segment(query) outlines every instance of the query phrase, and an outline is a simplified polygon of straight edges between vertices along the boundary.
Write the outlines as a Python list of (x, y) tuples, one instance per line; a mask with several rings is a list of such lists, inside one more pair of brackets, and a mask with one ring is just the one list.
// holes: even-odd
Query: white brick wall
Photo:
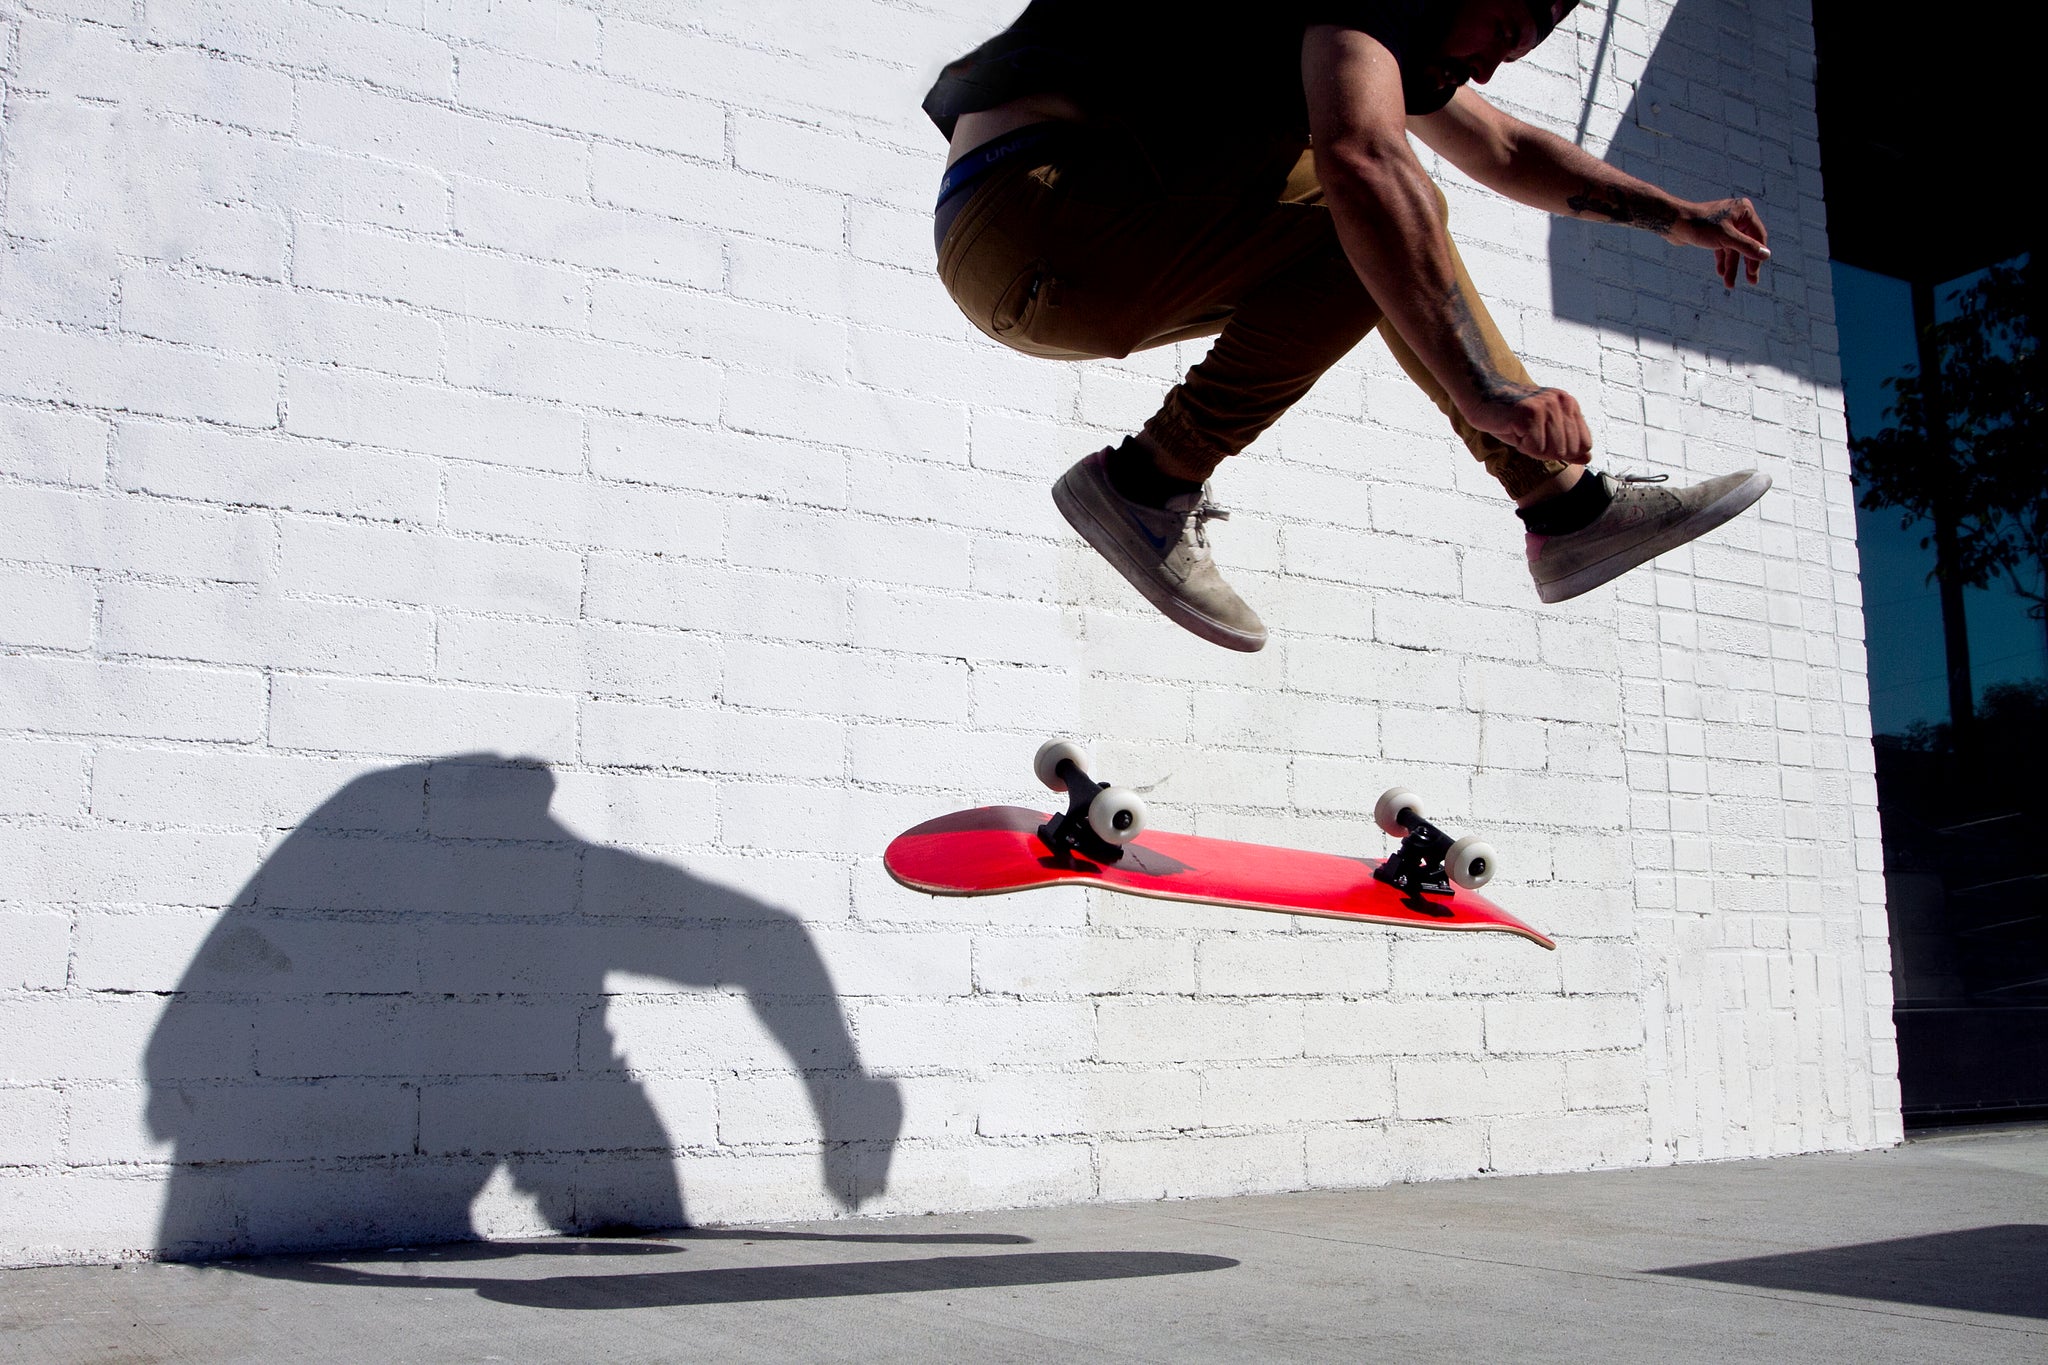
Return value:
[[(933, 69), (1006, 21), (1018, 0), (433, 0), (409, 7), (280, 0), (0, 0), (0, 1263), (522, 1232), (681, 1217), (717, 1221), (1282, 1189), (1874, 1145), (1899, 1134), (1849, 483), (1819, 208), (1804, 17), (1752, 11), (1753, 61), (1698, 59), (1691, 94), (1746, 126), (1664, 129), (1676, 189), (1765, 184), (1777, 255), (1765, 291), (1729, 297), (1655, 241), (1596, 238), (1589, 288), (1712, 343), (1557, 317), (1539, 219), (1444, 176), (1471, 266), (1539, 373), (1580, 393), (1614, 462), (1687, 474), (1763, 464), (1778, 482), (1758, 516), (1566, 608), (1535, 607), (1503, 500), (1375, 343), (1344, 363), (1252, 453), (1222, 471), (1219, 554), (1275, 630), (1262, 656), (1214, 651), (1159, 620), (1064, 530), (1044, 492), (1066, 462), (1144, 417), (1196, 347), (1076, 368), (1018, 359), (973, 334), (932, 278), (927, 210), (942, 151), (915, 106)], [(1371, 801), (1397, 781), (1502, 850), (1499, 897), (1561, 942), (1435, 937), (1066, 892), (942, 902), (896, 888), (877, 857), (897, 829), (962, 804), (1034, 799), (1028, 757), (1052, 733), (1093, 740), (1106, 776), (1148, 787), (1163, 826), (1374, 853)], [(1493, 86), (1507, 105), (1569, 130), (1579, 119), (1602, 15)], [(1663, 0), (1621, 0), (1589, 127), (1605, 147), (1673, 14)]]

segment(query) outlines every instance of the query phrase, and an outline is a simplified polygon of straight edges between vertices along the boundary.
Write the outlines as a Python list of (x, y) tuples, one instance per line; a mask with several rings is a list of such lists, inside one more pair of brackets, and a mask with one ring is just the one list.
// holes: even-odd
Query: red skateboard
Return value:
[(1454, 839), (1424, 819), (1419, 799), (1398, 787), (1383, 794), (1375, 808), (1376, 823), (1403, 842), (1392, 858), (1380, 861), (1166, 832), (1146, 832), (1143, 800), (1131, 791), (1096, 782), (1087, 775), (1088, 756), (1073, 744), (1054, 742), (1041, 747), (1035, 766), (1041, 781), (1070, 797), (1066, 814), (1048, 815), (1017, 806), (984, 807), (939, 817), (898, 835), (884, 852), (885, 867), (900, 884), (933, 894), (971, 896), (1078, 883), (1149, 897), (1420, 928), (1509, 932), (1554, 949), (1553, 941), (1476, 893), (1494, 871), (1494, 851), (1476, 838)]

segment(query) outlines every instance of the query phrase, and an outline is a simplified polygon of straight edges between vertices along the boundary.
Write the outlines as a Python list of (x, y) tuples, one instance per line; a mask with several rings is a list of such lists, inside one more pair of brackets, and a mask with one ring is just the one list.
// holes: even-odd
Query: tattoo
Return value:
[(1583, 193), (1569, 197), (1565, 204), (1576, 214), (1602, 217), (1616, 224), (1640, 227), (1659, 235), (1667, 235), (1675, 225), (1678, 215), (1674, 207), (1642, 194), (1622, 189), (1611, 190), (1604, 199), (1598, 187), (1588, 182)]
[(1529, 382), (1510, 379), (1499, 370), (1496, 349), (1505, 350), (1504, 344), (1490, 345), (1486, 330), (1463, 291), (1454, 285), (1446, 299), (1453, 319), (1453, 331), (1465, 361), (1469, 380), (1485, 402), (1513, 403), (1539, 392), (1539, 386)]

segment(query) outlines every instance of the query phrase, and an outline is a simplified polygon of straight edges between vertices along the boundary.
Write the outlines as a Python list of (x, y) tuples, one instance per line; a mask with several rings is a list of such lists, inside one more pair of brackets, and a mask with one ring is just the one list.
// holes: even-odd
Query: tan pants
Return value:
[[(1021, 353), (1060, 359), (1111, 358), (1197, 336), (1216, 335), (1217, 341), (1144, 426), (1167, 474), (1204, 480), (1223, 459), (1244, 449), (1375, 326), (1408, 376), (1430, 396), (1462, 440), (1514, 498), (1528, 493), (1564, 466), (1528, 458), (1464, 420), (1440, 384), (1392, 328), (1346, 258), (1308, 155), (1290, 145), (1203, 146), (1199, 160), (1166, 161), (1114, 126), (1074, 125), (1051, 143), (996, 168), (970, 190), (940, 245), (939, 277), (968, 317), (986, 334)], [(1453, 248), (1457, 278), (1498, 371), (1511, 382), (1532, 382), (1487, 313)]]

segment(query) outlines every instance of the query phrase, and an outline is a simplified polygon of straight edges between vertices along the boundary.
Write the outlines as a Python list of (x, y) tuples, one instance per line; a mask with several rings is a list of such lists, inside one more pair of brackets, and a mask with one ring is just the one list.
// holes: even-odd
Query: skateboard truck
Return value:
[(1471, 836), (1456, 839), (1424, 819), (1420, 800), (1406, 789), (1394, 788), (1383, 794), (1375, 806), (1375, 820), (1385, 833), (1403, 840), (1394, 854), (1374, 870), (1373, 877), (1405, 892), (1454, 896), (1454, 885), (1475, 890), (1491, 879), (1497, 859), (1491, 845)]
[(1135, 839), (1145, 827), (1145, 805), (1141, 797), (1127, 789), (1096, 782), (1085, 772), (1091, 761), (1086, 751), (1068, 741), (1049, 741), (1040, 748), (1034, 760), (1034, 771), (1050, 789), (1068, 793), (1068, 811), (1050, 818), (1037, 830), (1039, 838), (1057, 857), (1078, 854), (1099, 864), (1114, 864), (1123, 858), (1124, 845)]

